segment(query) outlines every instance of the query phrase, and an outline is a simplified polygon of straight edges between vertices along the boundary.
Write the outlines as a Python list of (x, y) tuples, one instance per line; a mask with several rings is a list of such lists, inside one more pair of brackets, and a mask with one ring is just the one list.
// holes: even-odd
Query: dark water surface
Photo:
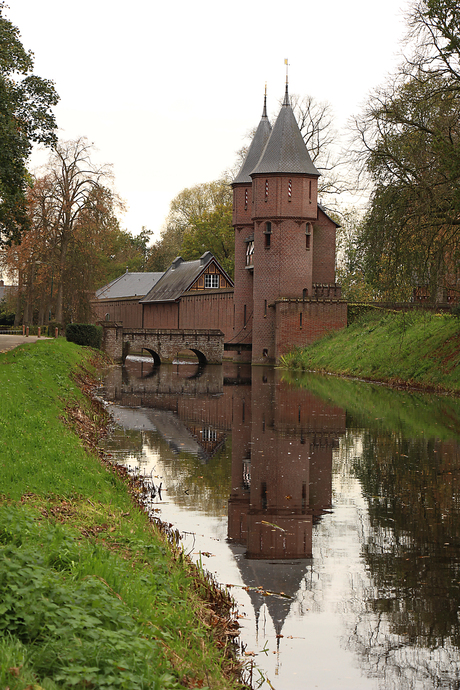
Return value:
[(115, 460), (146, 476), (152, 488), (150, 509), (163, 520), (174, 524), (183, 534), (184, 549), (211, 571), (221, 584), (231, 585), (240, 613), (242, 650), (248, 659), (255, 659), (254, 684), (277, 690), (312, 688), (327, 690), (460, 688), (460, 490), (460, 402), (454, 399), (390, 390), (385, 387), (312, 375), (300, 378), (272, 368), (237, 366), (162, 365), (156, 369), (139, 357), (109, 371), (104, 384), (104, 394), (119, 425), (104, 444)]

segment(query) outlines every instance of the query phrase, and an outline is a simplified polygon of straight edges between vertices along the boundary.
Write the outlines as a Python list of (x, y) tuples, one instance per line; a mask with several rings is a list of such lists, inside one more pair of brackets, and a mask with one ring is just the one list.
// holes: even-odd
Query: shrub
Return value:
[(66, 328), (66, 337), (67, 341), (75, 343), (82, 346), (87, 346), (99, 349), (101, 348), (103, 330), (101, 326), (96, 326), (92, 324), (77, 324), (68, 324)]

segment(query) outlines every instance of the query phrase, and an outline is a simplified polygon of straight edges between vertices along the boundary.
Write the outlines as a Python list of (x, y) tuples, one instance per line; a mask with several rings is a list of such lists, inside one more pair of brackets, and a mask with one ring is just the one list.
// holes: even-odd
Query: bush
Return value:
[(103, 330), (101, 326), (96, 326), (92, 324), (77, 324), (68, 324), (66, 328), (66, 337), (67, 341), (75, 343), (82, 346), (87, 346), (99, 349), (101, 348)]

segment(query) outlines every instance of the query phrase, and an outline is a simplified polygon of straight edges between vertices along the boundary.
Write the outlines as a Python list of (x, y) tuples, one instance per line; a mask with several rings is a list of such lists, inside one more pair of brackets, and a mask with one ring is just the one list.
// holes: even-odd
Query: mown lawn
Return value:
[(306, 348), (294, 351), (283, 358), (283, 366), (294, 369), (324, 371), (374, 380), (423, 386), (453, 392), (460, 392), (460, 320), (453, 316), (417, 311), (392, 313), (386, 311), (364, 315), (346, 329), (328, 336)]
[(87, 385), (88, 373), (101, 364), (94, 352), (59, 339), (39, 342), (0, 355), (0, 687), (12, 690), (71, 688), (169, 689), (176, 688), (239, 688), (228, 640), (232, 627), (226, 597), (182, 555), (173, 533), (165, 534), (152, 526), (134, 499), (141, 489), (111, 467), (97, 453), (97, 441), (103, 421), (102, 410), (80, 391)]

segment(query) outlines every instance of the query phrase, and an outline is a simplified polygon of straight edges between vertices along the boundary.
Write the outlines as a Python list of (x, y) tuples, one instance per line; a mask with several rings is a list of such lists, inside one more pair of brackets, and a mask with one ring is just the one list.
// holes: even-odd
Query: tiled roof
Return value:
[(262, 117), (248, 150), (245, 160), (237, 176), (233, 181), (233, 184), (244, 183), (251, 184), (250, 174), (257, 164), (262, 153), (269, 138), (272, 128), (267, 116), (266, 107), (266, 97), (265, 97)]
[(251, 172), (251, 176), (257, 174), (281, 173), (304, 174), (319, 177), (320, 174), (314, 165), (311, 159), (300, 131), (292, 109), (286, 87), (286, 96), (271, 134), (258, 163)]
[(182, 294), (188, 290), (202, 273), (204, 272), (211, 262), (214, 262), (231, 285), (233, 284), (231, 279), (221, 267), (211, 252), (207, 251), (199, 258), (201, 259), (186, 262), (180, 256), (175, 259), (159, 281), (141, 301), (142, 303), (174, 301), (180, 298)]
[(126, 297), (142, 297), (146, 295), (164, 274), (161, 272), (127, 272), (96, 291), (95, 296), (99, 299), (118, 299)]

